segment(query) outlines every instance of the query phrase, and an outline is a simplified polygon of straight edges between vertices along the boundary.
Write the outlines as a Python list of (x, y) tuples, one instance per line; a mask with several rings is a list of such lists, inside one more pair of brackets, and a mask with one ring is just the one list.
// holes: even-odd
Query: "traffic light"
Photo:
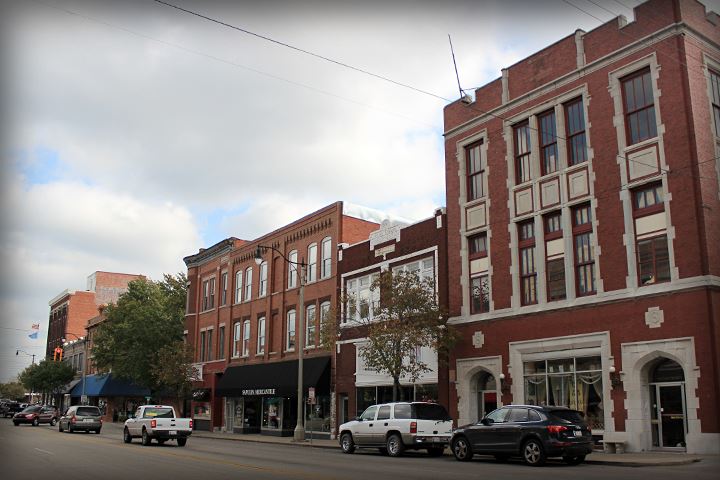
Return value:
[(60, 347), (56, 347), (54, 350), (53, 360), (56, 361), (62, 361), (63, 351), (64, 350)]

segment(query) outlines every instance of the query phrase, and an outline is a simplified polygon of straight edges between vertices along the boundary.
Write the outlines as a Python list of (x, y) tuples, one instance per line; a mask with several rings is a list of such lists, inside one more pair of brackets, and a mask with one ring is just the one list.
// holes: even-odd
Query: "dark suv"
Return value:
[(567, 464), (576, 465), (584, 461), (586, 455), (592, 452), (592, 443), (591, 430), (587, 427), (581, 412), (563, 407), (510, 405), (493, 411), (477, 423), (463, 426), (455, 430), (451, 442), (451, 448), (456, 460), (468, 461), (476, 454), (494, 455), (500, 461), (506, 460), (510, 457), (519, 456), (529, 465), (536, 466), (543, 465), (548, 457), (562, 457)]

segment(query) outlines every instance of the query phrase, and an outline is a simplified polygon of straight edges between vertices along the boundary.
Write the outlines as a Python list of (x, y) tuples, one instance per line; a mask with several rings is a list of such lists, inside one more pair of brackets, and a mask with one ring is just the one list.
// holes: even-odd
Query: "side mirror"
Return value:
[(362, 422), (363, 421), (362, 417), (356, 417), (355, 420), (359, 422)]
[(489, 418), (486, 417), (481, 420), (481, 423), (486, 426), (492, 425), (494, 422), (495, 421)]

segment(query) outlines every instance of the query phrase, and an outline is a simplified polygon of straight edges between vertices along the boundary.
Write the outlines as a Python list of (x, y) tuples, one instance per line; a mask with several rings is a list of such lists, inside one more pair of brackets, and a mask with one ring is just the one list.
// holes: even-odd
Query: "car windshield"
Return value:
[(421, 420), (451, 420), (446, 410), (442, 405), (436, 404), (413, 404), (413, 408), (415, 412), (414, 418)]
[(549, 412), (554, 419), (564, 423), (583, 424), (584, 420), (581, 412), (573, 410), (553, 410)]
[(174, 418), (174, 411), (170, 408), (166, 408), (155, 407), (151, 408), (146, 408), (143, 415), (144, 418)]
[(21, 412), (26, 413), (31, 413), (40, 411), (43, 408), (39, 406), (29, 406), (31, 407), (27, 407)]
[(79, 407), (77, 410), (76, 414), (79, 416), (99, 416), (100, 412), (98, 408), (96, 407)]

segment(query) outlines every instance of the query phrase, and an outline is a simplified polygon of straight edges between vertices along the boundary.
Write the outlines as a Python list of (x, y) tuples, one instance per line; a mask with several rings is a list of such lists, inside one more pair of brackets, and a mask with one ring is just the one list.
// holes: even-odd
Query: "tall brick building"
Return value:
[(635, 8), (633, 22), (620, 17), (586, 33), (580, 30), (502, 71), (502, 77), (476, 90), (474, 100), (468, 97), (445, 107), (445, 135), (449, 268), (451, 322), (464, 332), (450, 371), (450, 405), (459, 424), (474, 421), (496, 405), (512, 403), (567, 405), (584, 412), (598, 440), (623, 442), (631, 452), (661, 449), (720, 454), (720, 420), (717, 407), (720, 396), (720, 44), (720, 18), (695, 0), (651, 0)]
[[(229, 238), (184, 259), (188, 269), (188, 301), (186, 311), (186, 336), (188, 343), (194, 346), (199, 376), (193, 396), (192, 408), (196, 429), (222, 429), (238, 433), (260, 433), (270, 435), (292, 435), (297, 421), (297, 342), (298, 302), (300, 280), (297, 266), (283, 259), (307, 264), (303, 312), (305, 316), (304, 391), (306, 396), (310, 387), (315, 388), (317, 402), (315, 408), (306, 408), (305, 428), (317, 435), (329, 435), (332, 427), (332, 352), (319, 348), (320, 322), (335, 303), (337, 291), (337, 250), (339, 244), (360, 242), (377, 228), (379, 224), (346, 214), (342, 202), (337, 202), (252, 241)], [(255, 253), (258, 246), (275, 248), (264, 250), (261, 264), (256, 263)]]

